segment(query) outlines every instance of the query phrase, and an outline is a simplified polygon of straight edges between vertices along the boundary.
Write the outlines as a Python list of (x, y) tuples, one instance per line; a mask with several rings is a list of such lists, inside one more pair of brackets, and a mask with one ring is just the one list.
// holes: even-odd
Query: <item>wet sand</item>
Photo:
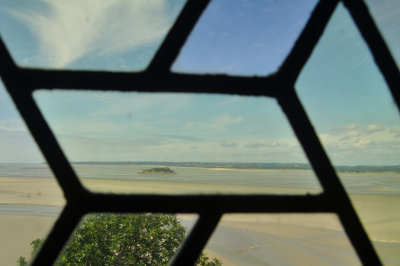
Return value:
[(50, 178), (46, 178), (8, 177), (0, 177), (0, 204), (15, 204), (38, 205), (42, 205), (61, 206), (65, 205), (65, 201), (62, 190), (60, 188), (55, 179)]
[(235, 214), (225, 216), (208, 245), (208, 249), (222, 255), (222, 260), (227, 260), (225, 264), (238, 265), (359, 265), (358, 259), (353, 250), (351, 245), (346, 238), (338, 220), (335, 215), (327, 214), (314, 214), (310, 215), (300, 214), (276, 214), (268, 215), (264, 214), (246, 215)]
[[(223, 229), (223, 235), (217, 236), (218, 240), (209, 246), (207, 253), (210, 257), (220, 257), (225, 265), (244, 264), (248, 263), (257, 265), (256, 256), (268, 255), (272, 264), (280, 263), (279, 256), (287, 257), (288, 263), (295, 265), (317, 265), (327, 263), (326, 258), (340, 258), (340, 262), (348, 264), (358, 264), (354, 258), (351, 245), (347, 242), (340, 225), (334, 215), (322, 216), (312, 219), (307, 215), (303, 214), (285, 215), (240, 215), (236, 214), (224, 218), (223, 223), (218, 227)], [(387, 265), (395, 265), (400, 263), (400, 213), (398, 207), (400, 203), (400, 194), (350, 194), (351, 198), (362, 220), (367, 231)], [(24, 256), (28, 258), (31, 248), (29, 243), (36, 238), (45, 237), (57, 217), (43, 217), (20, 215), (0, 215), (0, 265), (15, 265), (19, 256)], [(48, 178), (16, 178), (0, 177), (0, 204), (44, 205), (57, 206), (62, 206), (66, 203), (62, 193), (55, 180)], [(194, 192), (199, 189), (196, 184), (182, 184), (180, 188), (176, 182), (170, 184), (141, 181), (93, 179), (88, 179), (83, 182), (98, 190), (106, 192), (110, 191), (131, 192), (133, 188), (143, 193), (172, 191), (176, 193), (182, 192)], [(219, 243), (223, 243), (225, 235), (237, 234), (236, 246), (229, 249), (222, 249)], [(239, 254), (238, 248), (251, 248), (253, 239), (261, 239), (265, 242), (258, 243), (258, 248)], [(249, 237), (248, 244), (241, 241), (241, 235)], [(268, 247), (261, 255), (261, 243)], [(278, 193), (287, 193), (277, 188), (272, 188)], [(244, 193), (249, 193), (249, 188), (243, 188)], [(293, 259), (289, 258), (286, 254), (293, 254)], [(211, 185), (202, 185), (211, 187), (210, 192), (214, 189)], [(187, 216), (181, 216), (185, 219), (192, 219)]]
[(9, 265), (17, 265), (16, 261), (21, 256), (22, 256), (29, 260), (32, 249), (30, 244), (34, 239), (46, 237), (49, 231), (55, 222), (57, 217), (42, 217), (36, 216), (14, 215), (0, 215), (0, 265), (8, 266)]
[(203, 184), (199, 182), (188, 182), (162, 181), (126, 180), (122, 180), (96, 179), (92, 178), (90, 179), (83, 179), (83, 184), (87, 187), (96, 192), (129, 193), (139, 193), (143, 194), (147, 193), (180, 194), (199, 194), (212, 193), (227, 194), (231, 193), (240, 194), (264, 194), (268, 193), (273, 194), (288, 194), (292, 195), (295, 194), (300, 195), (305, 194), (308, 192), (313, 193), (311, 192), (317, 193), (317, 190), (306, 190), (302, 188), (294, 188), (286, 187), (282, 188), (278, 187), (241, 186), (226, 184)]

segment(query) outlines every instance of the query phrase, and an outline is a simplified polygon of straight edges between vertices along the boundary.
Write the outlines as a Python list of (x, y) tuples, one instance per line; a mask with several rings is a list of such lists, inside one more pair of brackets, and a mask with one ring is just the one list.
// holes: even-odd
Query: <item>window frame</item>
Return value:
[[(349, 198), (334, 169), (296, 93), (294, 86), (300, 72), (309, 58), (339, 2), (344, 3), (367, 45), (389, 88), (395, 102), (400, 110), (400, 77), (398, 68), (368, 9), (363, 0), (320, 0), (289, 54), (278, 71), (271, 75), (263, 77), (245, 77), (221, 75), (203, 75), (172, 73), (170, 69), (182, 46), (210, 0), (188, 0), (176, 21), (146, 70), (139, 72), (82, 71), (41, 69), (21, 67), (16, 65), (2, 40), (0, 38), (0, 74), (4, 84), (48, 163), (64, 193), (67, 204), (31, 265), (50, 265), (54, 263), (58, 255), (83, 216), (91, 212), (152, 213), (198, 213), (199, 218), (190, 234), (173, 260), (172, 265), (192, 265), (203, 249), (223, 214), (231, 213), (336, 213), (362, 264), (381, 265), (380, 260), (371, 243), (351, 203)], [(276, 98), (290, 123), (323, 189), (322, 194), (301, 196), (285, 195), (162, 195), (146, 194), (137, 195), (103, 194), (89, 191), (83, 187), (34, 101), (32, 95), (35, 90), (53, 88), (69, 90), (77, 89), (86, 90), (128, 91), (155, 93), (160, 92), (233, 94)]]

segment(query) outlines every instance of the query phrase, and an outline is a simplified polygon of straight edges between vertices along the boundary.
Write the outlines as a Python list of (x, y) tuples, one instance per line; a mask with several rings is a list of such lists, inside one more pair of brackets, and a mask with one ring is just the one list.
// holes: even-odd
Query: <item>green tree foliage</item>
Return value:
[(58, 261), (57, 265), (133, 265), (156, 265), (165, 264), (172, 258), (183, 239), (185, 235), (185, 229), (178, 221), (175, 216), (169, 215), (155, 215), (151, 214), (139, 215), (109, 214), (90, 215), (83, 221), (75, 232), (71, 240), (66, 247)]
[[(32, 246), (31, 257), (33, 257), (39, 249), (40, 244), (42, 240), (39, 238), (38, 238), (34, 240), (29, 244)], [(24, 257), (20, 256), (17, 261), (18, 265), (20, 266), (24, 266), (28, 265), (28, 263)]]
[(20, 266), (24, 266), (28, 265), (28, 264), (25, 258), (21, 256), (20, 256), (18, 260), (17, 261), (18, 265)]
[(205, 266), (220, 266), (222, 265), (221, 261), (216, 258), (211, 259), (203, 254), (202, 253), (198, 259), (197, 258), (196, 265)]
[[(94, 214), (86, 217), (80, 224), (61, 254), (55, 265), (165, 265), (171, 260), (185, 236), (185, 228), (182, 226), (174, 215), (162, 215), (148, 214), (138, 215), (116, 214)], [(209, 266), (222, 264), (217, 259), (209, 260), (209, 258), (201, 255), (196, 264)], [(36, 239), (31, 244), (33, 248), (32, 255), (34, 255), (40, 244), (41, 239)], [(21, 257), (16, 261), (20, 266), (27, 265), (25, 258)]]

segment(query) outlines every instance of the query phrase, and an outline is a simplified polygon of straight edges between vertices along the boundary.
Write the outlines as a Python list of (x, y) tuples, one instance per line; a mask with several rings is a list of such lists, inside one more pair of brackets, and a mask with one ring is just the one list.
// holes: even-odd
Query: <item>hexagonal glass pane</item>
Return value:
[(79, 265), (166, 265), (171, 261), (186, 237), (190, 232), (197, 218), (197, 215), (145, 214), (90, 214), (83, 218), (61, 253), (57, 260), (62, 265), (66, 264)]
[(106, 0), (62, 1), (20, 1), (0, 0), (0, 32), (3, 39), (17, 64), (24, 66), (63, 69), (88, 69), (134, 71), (143, 70), (147, 66), (174, 22), (185, 2), (184, 0), (172, 1), (155, 0), (147, 1), (110, 1)]
[(400, 198), (400, 122), (399, 111), (391, 96), (388, 88), (368, 49), (344, 7), (339, 5), (311, 57), (302, 71), (296, 87), (303, 104), (318, 132), (320, 139), (337, 171), (370, 238), (384, 263), (397, 265), (400, 261)]
[(34, 97), (67, 156), (84, 184), (90, 189), (106, 192), (187, 194), (206, 193), (245, 193), (300, 194), (321, 192), (320, 186), (308, 164), (304, 154), (287, 122), (275, 100), (264, 97), (244, 97), (224, 95), (163, 93), (138, 93), (67, 91), (57, 90), (41, 90), (34, 93)]
[(379, 29), (390, 49), (393, 56), (396, 61), (398, 66), (400, 65), (400, 6), (400, 2), (395, 0), (365, 0), (366, 3)]
[(336, 215), (332, 214), (225, 214), (206, 246), (204, 252), (209, 257), (214, 257), (220, 260), (223, 265), (357, 265), (361, 264)]
[(59, 215), (65, 203), (63, 194), (54, 177), (42, 156), (3, 85), (0, 80), (0, 204), (0, 265), (15, 265), (17, 260), (21, 256), (29, 259), (31, 249), (30, 243), (38, 237), (45, 238)]
[(177, 59), (172, 66), (172, 71), (188, 73), (220, 73), (236, 75), (260, 75), (265, 76), (277, 70), (291, 49), (307, 21), (317, 1), (313, 0), (301, 1), (292, 0), (276, 1), (240, 1), (216, 0), (211, 2), (202, 15), (181, 51)]

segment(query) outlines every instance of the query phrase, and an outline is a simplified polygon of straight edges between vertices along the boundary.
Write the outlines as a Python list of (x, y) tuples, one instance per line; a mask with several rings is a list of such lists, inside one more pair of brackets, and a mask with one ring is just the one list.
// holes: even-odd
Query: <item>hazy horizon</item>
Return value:
[[(155, 164), (159, 165), (164, 163), (167, 164), (172, 163), (170, 164), (242, 164), (257, 165), (261, 164), (269, 165), (267, 164), (276, 165), (298, 165), (309, 166), (311, 171), (312, 169), (311, 164), (307, 163), (291, 162), (243, 162), (225, 161), (227, 162), (219, 161), (72, 161), (68, 163), (75, 164), (103, 164), (101, 163), (108, 164), (138, 164), (147, 165), (145, 164), (151, 165)], [(340, 165), (332, 165), (335, 167), (348, 167), (352, 168), (361, 167), (399, 167), (400, 171), (400, 164), (388, 164), (384, 165), (374, 164), (359, 164), (357, 165), (343, 164)], [(24, 164), (41, 165), (45, 164), (48, 165), (48, 161), (43, 161), (41, 162), (0, 162), (1, 165), (7, 165), (7, 164), (11, 165), (15, 164), (16, 165), (20, 164), (20, 165)], [(181, 166), (177, 165), (175, 166)]]

